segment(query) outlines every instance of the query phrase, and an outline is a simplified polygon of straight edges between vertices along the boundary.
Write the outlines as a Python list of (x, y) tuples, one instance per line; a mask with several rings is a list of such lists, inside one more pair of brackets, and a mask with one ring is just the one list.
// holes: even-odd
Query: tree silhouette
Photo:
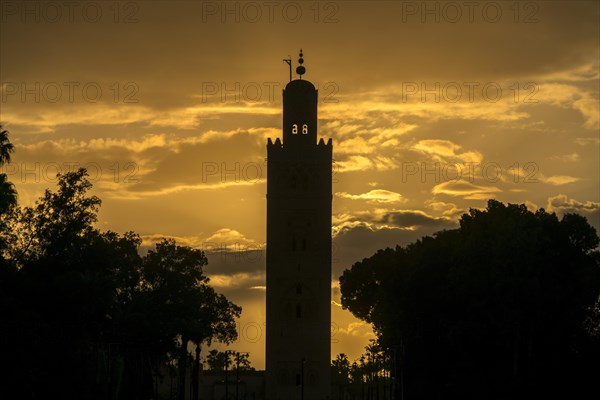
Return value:
[(9, 141), (8, 135), (8, 131), (3, 129), (1, 124), (0, 126), (0, 166), (10, 162), (10, 153), (13, 152), (14, 148), (13, 144)]
[(172, 240), (161, 240), (144, 256), (139, 255), (140, 237), (131, 231), (122, 235), (109, 231), (103, 232), (94, 227), (101, 200), (87, 194), (92, 186), (84, 169), (58, 175), (58, 191), (47, 190), (32, 207), (14, 207), (0, 216), (0, 237), (6, 245), (0, 248), (0, 281), (1, 349), (4, 365), (11, 365), (5, 385), (0, 386), (0, 398), (122, 399), (139, 400), (155, 397), (155, 380), (176, 360), (180, 360), (180, 376), (185, 376), (185, 364), (181, 360), (188, 357), (187, 341), (191, 337), (199, 343), (215, 340), (232, 341), (236, 336), (234, 318), (240, 315), (241, 309), (213, 290), (201, 268), (208, 262), (202, 251), (177, 244)]
[(241, 315), (241, 307), (234, 304), (221, 294), (217, 294), (211, 287), (206, 286), (203, 288), (201, 308), (201, 318), (191, 321), (186, 328), (186, 337), (195, 344), (194, 357), (192, 373), (192, 385), (193, 399), (197, 400), (199, 395), (198, 390), (199, 382), (201, 347), (205, 342), (209, 346), (213, 340), (228, 344), (237, 339), (237, 333), (235, 319)]
[[(14, 207), (17, 203), (17, 193), (12, 183), (8, 181), (7, 175), (1, 172), (0, 177), (0, 215), (7, 212), (9, 208)], [(0, 125), (0, 168), (11, 161), (10, 154), (14, 151), (13, 144), (9, 142), (8, 131), (2, 129), (2, 125)]]
[[(210, 350), (205, 359), (209, 371), (217, 372), (224, 371), (226, 362), (229, 370), (235, 371), (238, 367), (238, 353), (229, 351), (220, 351), (216, 349)], [(248, 353), (239, 353), (239, 371), (255, 371), (251, 364)]]
[(400, 378), (399, 366), (405, 362), (406, 396), (418, 399), (444, 398), (450, 399), (559, 397), (576, 398), (592, 388), (592, 374), (600, 372), (594, 358), (600, 356), (597, 304), (600, 291), (600, 275), (597, 234), (582, 216), (567, 213), (561, 220), (542, 209), (531, 213), (524, 205), (504, 204), (490, 199), (485, 210), (471, 210), (460, 219), (460, 229), (439, 232), (432, 237), (425, 237), (408, 246), (382, 250), (347, 269), (340, 279), (343, 306), (359, 318), (372, 323), (381, 348), (397, 348), (395, 377)]
[(346, 354), (342, 353), (338, 354), (331, 364), (332, 374), (332, 383), (338, 386), (338, 399), (391, 398), (393, 382), (390, 375), (393, 365), (389, 356), (376, 341), (372, 340), (365, 348), (365, 353), (351, 364)]
[(339, 353), (336, 357), (331, 363), (332, 379), (332, 384), (338, 386), (338, 398), (342, 399), (346, 397), (345, 394), (351, 382), (351, 373), (352, 367), (348, 358), (345, 353)]
[(226, 352), (222, 352), (216, 349), (211, 349), (207, 355), (205, 361), (207, 365), (209, 371), (217, 372), (225, 370), (225, 365), (227, 362), (227, 368), (231, 370), (232, 362), (231, 358)]

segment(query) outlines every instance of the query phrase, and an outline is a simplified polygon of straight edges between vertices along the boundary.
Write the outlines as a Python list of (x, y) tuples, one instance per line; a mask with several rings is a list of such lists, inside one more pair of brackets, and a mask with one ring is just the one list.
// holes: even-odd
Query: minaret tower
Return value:
[(268, 139), (267, 205), (266, 310), (266, 400), (324, 400), (331, 397), (330, 361), (331, 287), (332, 141), (317, 140), (317, 91), (312, 83), (302, 78), (306, 71), (301, 49), (296, 71), (300, 78), (289, 81), (283, 92), (283, 141), (278, 138), (274, 141)]

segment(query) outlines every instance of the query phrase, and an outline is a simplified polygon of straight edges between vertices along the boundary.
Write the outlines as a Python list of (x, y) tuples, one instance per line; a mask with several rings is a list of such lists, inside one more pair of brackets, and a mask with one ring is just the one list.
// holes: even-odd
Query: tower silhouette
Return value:
[(283, 141), (278, 138), (273, 142), (269, 137), (267, 145), (268, 168), (267, 175), (267, 254), (266, 261), (267, 275), (266, 312), (266, 400), (323, 400), (329, 398), (331, 390), (330, 365), (331, 280), (332, 141), (317, 140), (317, 106), (318, 92), (312, 83), (301, 78), (306, 71), (301, 50), (296, 71), (301, 77), (289, 82), (283, 91)]

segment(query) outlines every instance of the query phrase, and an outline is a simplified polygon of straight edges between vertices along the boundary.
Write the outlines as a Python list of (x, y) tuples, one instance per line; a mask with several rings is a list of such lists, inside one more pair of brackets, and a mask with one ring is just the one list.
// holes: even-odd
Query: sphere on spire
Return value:
[(306, 68), (302, 65), (304, 62), (302, 50), (301, 48), (300, 50), (298, 62), (300, 64), (296, 69), (297, 74), (299, 74), (301, 79), (301, 77), (306, 71)]

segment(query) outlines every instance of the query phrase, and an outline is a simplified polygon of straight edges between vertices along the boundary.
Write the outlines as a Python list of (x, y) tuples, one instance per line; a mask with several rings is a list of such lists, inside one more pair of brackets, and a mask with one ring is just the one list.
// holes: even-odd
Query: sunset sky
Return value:
[(319, 137), (333, 139), (334, 165), (333, 207), (332, 356), (344, 351), (354, 360), (373, 336), (371, 328), (341, 308), (338, 278), (342, 271), (381, 248), (407, 244), (426, 234), (456, 227), (460, 216), (470, 208), (484, 208), (488, 199), (525, 204), (531, 209), (581, 213), (600, 230), (599, 41), (600, 2), (592, 1), (491, 2), (331, 1), (267, 2), (157, 1), (111, 2), (0, 2), (0, 121), (16, 147), (12, 164), (2, 167), (18, 190), (20, 205), (30, 205), (48, 188), (55, 189), (56, 173), (87, 166), (95, 192), (103, 201), (97, 227), (122, 233), (132, 230), (143, 236), (145, 249), (164, 236), (208, 251), (211, 284), (243, 308), (238, 341), (229, 348), (248, 352), (255, 368), (264, 368), (265, 298), (266, 140), (281, 136), (281, 91), (289, 80), (288, 55), (297, 66), (299, 48), (303, 48), (307, 78), (319, 88)]

